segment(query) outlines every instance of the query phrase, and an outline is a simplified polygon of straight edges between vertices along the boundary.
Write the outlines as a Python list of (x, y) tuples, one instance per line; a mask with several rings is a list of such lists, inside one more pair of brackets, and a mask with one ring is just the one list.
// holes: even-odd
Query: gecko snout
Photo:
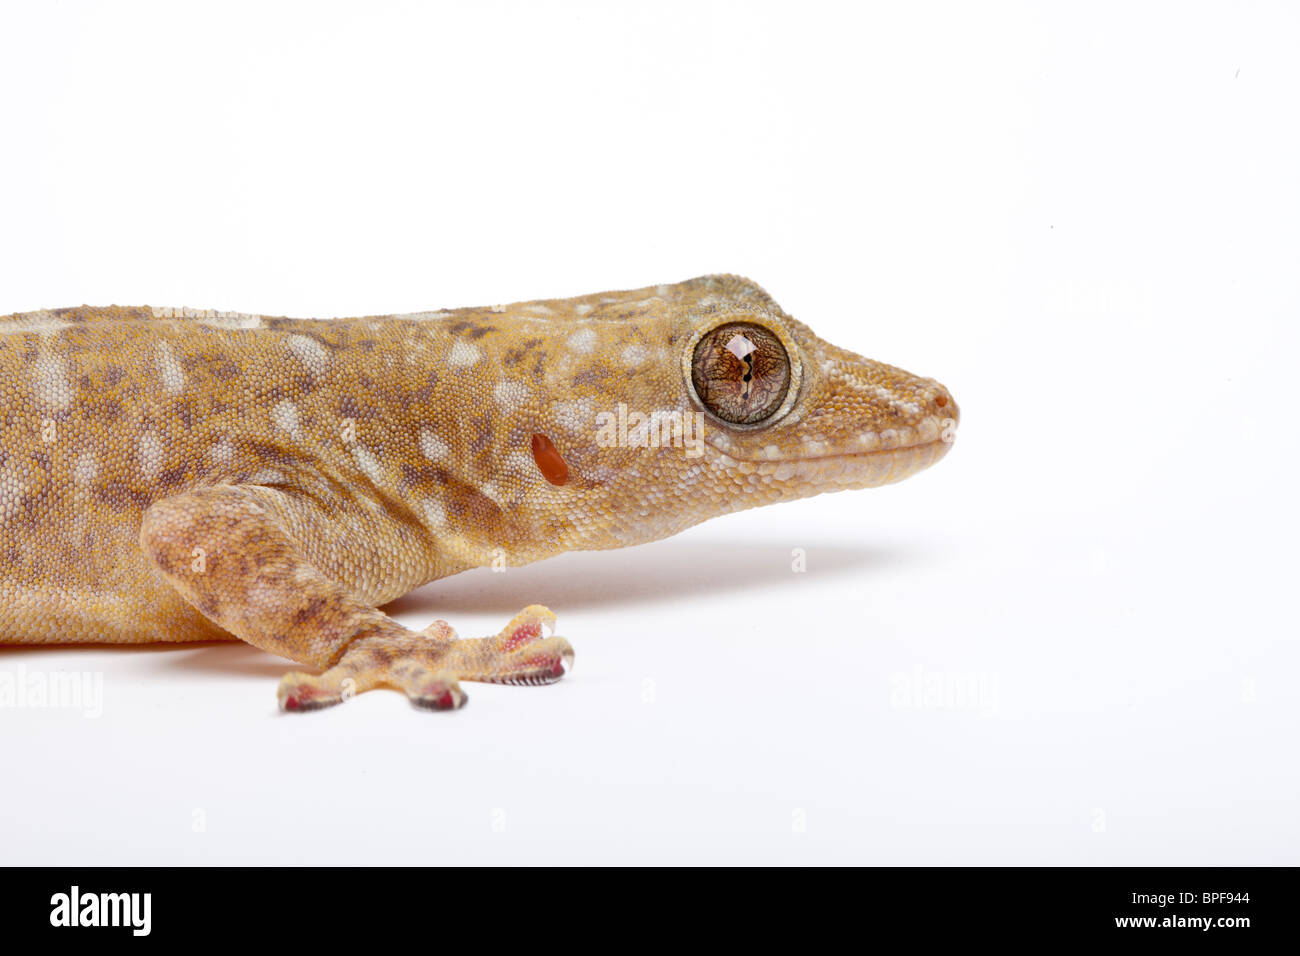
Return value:
[(936, 384), (934, 392), (930, 399), (930, 404), (935, 415), (941, 419), (951, 419), (954, 427), (960, 422), (960, 409), (947, 388)]

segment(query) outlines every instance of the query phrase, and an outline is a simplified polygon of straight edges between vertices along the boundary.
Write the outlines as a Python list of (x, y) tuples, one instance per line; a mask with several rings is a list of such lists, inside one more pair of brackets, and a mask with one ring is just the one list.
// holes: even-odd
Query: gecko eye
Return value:
[(735, 424), (754, 424), (769, 418), (782, 404), (790, 384), (790, 360), (782, 343), (773, 333), (754, 323), (735, 322), (717, 327), (702, 337), (695, 349), (692, 362), (692, 379), (697, 394), (708, 409), (724, 421)]

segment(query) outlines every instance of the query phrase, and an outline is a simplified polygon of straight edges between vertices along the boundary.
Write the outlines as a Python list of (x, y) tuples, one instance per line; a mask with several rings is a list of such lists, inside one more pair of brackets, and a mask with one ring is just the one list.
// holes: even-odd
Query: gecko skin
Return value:
[(544, 684), (563, 676), (574, 656), (545, 607), (527, 607), (495, 637), (462, 640), (441, 620), (416, 633), (377, 609), (427, 582), (474, 567), (524, 564), (570, 550), (616, 548), (659, 539), (714, 516), (776, 502), (897, 481), (933, 464), (948, 451), (958, 419), (957, 406), (941, 384), (833, 347), (787, 314), (756, 284), (734, 276), (707, 276), (682, 283), (574, 298), (410, 315), (318, 320), (126, 307), (61, 309), (0, 317), (0, 643), (56, 644), (237, 639), (316, 669), (286, 674), (277, 695), (284, 710), (319, 709), (380, 685), (401, 689), (420, 707), (451, 710), (466, 702), (459, 681)]

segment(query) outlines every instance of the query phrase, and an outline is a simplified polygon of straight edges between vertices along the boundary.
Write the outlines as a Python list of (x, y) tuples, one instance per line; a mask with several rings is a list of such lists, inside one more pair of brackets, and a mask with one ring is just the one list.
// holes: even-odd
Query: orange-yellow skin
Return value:
[[(573, 658), (567, 641), (544, 634), (555, 618), (545, 608), (529, 607), (494, 638), (461, 641), (443, 621), (416, 634), (376, 608), (433, 579), (478, 566), (523, 564), (569, 550), (614, 548), (656, 539), (722, 513), (829, 491), (894, 482), (934, 463), (948, 450), (959, 413), (942, 385), (830, 346), (781, 310), (756, 284), (733, 276), (709, 276), (677, 284), (574, 298), (404, 316), (309, 320), (137, 308), (77, 308), (0, 317), (0, 643), (156, 642), (237, 638), (325, 672), (287, 674), (279, 698), (288, 710), (325, 706), (377, 685), (398, 686), (420, 705), (443, 710), (465, 702), (458, 680), (540, 683), (559, 678)], [(758, 323), (778, 336), (791, 357), (792, 383), (781, 411), (759, 426), (731, 427), (704, 408), (691, 385), (691, 352), (702, 333), (731, 320)], [(601, 438), (620, 405), (648, 414), (697, 415), (705, 427), (697, 448)]]

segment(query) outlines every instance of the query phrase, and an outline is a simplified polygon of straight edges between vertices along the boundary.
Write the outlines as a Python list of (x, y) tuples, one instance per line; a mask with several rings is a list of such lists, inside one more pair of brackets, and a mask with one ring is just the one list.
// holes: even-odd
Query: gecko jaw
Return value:
[(847, 438), (801, 439), (791, 451), (776, 444), (768, 444), (753, 456), (737, 453), (729, 436), (715, 432), (706, 438), (706, 443), (723, 456), (737, 462), (745, 462), (752, 465), (792, 463), (870, 455), (881, 455), (926, 447), (936, 442), (953, 443), (961, 417), (954, 405), (948, 414), (927, 416), (914, 424), (879, 430), (865, 429)]
[(778, 459), (746, 460), (715, 449), (723, 466), (746, 475), (752, 475), (794, 488), (801, 486), (817, 491), (873, 487), (900, 481), (933, 465), (946, 455), (953, 441), (952, 432), (940, 433), (940, 437), (899, 447), (857, 451), (847, 450)]
[(799, 463), (803, 468), (796, 468), (796, 475), (806, 480), (856, 488), (877, 486), (897, 482), (928, 468), (943, 458), (951, 447), (953, 441), (937, 438), (929, 441), (898, 448), (840, 454), (806, 459)]

